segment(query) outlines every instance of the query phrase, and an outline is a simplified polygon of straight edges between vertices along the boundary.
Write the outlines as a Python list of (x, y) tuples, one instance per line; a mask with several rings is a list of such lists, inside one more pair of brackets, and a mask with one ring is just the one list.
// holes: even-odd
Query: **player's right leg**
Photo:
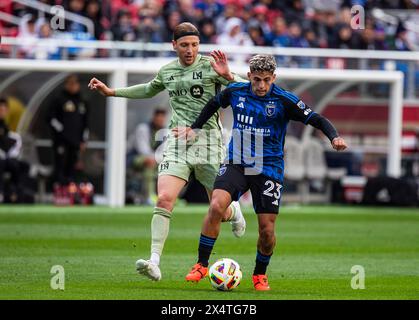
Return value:
[(157, 182), (158, 196), (157, 202), (153, 212), (153, 216), (151, 224), (151, 255), (149, 260), (141, 259), (137, 260), (136, 267), (138, 272), (152, 280), (157, 281), (161, 280), (161, 272), (159, 267), (160, 263), (160, 258), (162, 254), (165, 242), (169, 233), (171, 213), (177, 198), (180, 192), (188, 180), (176, 176), (168, 175), (160, 175)]

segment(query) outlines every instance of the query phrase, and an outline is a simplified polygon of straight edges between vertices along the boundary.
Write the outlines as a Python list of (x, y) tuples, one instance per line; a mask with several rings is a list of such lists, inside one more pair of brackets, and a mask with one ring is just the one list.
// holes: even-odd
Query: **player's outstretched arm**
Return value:
[(314, 114), (309, 120), (308, 123), (314, 127), (322, 131), (329, 139), (333, 148), (337, 151), (342, 151), (346, 149), (347, 145), (343, 138), (339, 136), (339, 135), (336, 129), (333, 125), (327, 118), (322, 116), (318, 114)]
[(98, 91), (98, 92), (104, 96), (108, 97), (111, 96), (115, 96), (115, 90), (108, 87), (104, 83), (99, 80), (95, 78), (92, 78), (89, 83), (88, 86), (89, 89)]

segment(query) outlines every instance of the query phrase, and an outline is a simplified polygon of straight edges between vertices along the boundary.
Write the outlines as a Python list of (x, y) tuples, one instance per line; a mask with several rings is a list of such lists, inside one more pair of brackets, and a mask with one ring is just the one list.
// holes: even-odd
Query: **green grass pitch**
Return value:
[[(277, 221), (277, 245), (268, 270), (269, 279), (272, 290), (268, 292), (257, 292), (252, 288), (251, 277), (254, 265), (257, 235), (257, 225), (256, 216), (251, 209), (245, 210), (248, 226), (245, 236), (239, 240), (233, 237), (229, 224), (224, 224), (210, 261), (223, 257), (233, 258), (238, 261), (243, 271), (243, 280), (239, 287), (231, 292), (218, 292), (211, 287), (207, 279), (198, 284), (186, 283), (183, 278), (196, 260), (197, 247), (202, 219), (207, 206), (179, 206), (175, 208), (170, 231), (161, 262), (163, 278), (160, 282), (150, 282), (135, 273), (135, 260), (149, 257), (151, 207), (128, 207), (120, 209), (113, 209), (102, 207), (82, 207), (60, 208), (49, 206), (2, 206), (0, 208), (0, 299), (169, 299), (173, 300), (192, 299), (254, 300), (261, 299), (419, 299), (419, 211), (415, 209), (347, 207), (335, 206), (311, 206), (301, 207), (283, 206)], [(50, 271), (53, 265), (62, 265), (65, 271), (65, 290), (53, 290), (50, 286), (52, 275)], [(365, 269), (365, 289), (351, 289), (351, 267), (359, 264)]]

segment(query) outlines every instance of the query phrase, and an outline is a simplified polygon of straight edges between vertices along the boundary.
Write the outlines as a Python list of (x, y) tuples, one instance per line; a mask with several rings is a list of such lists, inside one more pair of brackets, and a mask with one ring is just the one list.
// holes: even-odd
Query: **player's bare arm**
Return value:
[(104, 96), (108, 97), (111, 96), (115, 96), (115, 90), (109, 87), (101, 81), (95, 78), (92, 78), (89, 83), (87, 87), (91, 90), (95, 90), (97, 91)]

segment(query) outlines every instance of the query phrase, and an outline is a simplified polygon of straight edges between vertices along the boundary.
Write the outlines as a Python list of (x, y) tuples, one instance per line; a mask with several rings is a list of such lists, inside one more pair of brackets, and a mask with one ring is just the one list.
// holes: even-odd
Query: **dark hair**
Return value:
[(175, 40), (175, 41), (184, 36), (194, 35), (199, 37), (199, 35), (200, 35), (198, 30), (192, 23), (188, 22), (183, 22), (176, 26), (173, 33), (173, 40)]
[(64, 82), (66, 85), (69, 81), (74, 80), (78, 82), (79, 82), (79, 78), (78, 75), (74, 74), (70, 74), (67, 76), (66, 77), (64, 81)]
[(0, 105), (4, 105), (3, 104), (7, 106), (8, 106), (8, 102), (6, 98), (2, 97), (0, 97)]
[(165, 114), (163, 115), (167, 114), (167, 110), (162, 108), (156, 108), (154, 111), (154, 116), (162, 114)]

